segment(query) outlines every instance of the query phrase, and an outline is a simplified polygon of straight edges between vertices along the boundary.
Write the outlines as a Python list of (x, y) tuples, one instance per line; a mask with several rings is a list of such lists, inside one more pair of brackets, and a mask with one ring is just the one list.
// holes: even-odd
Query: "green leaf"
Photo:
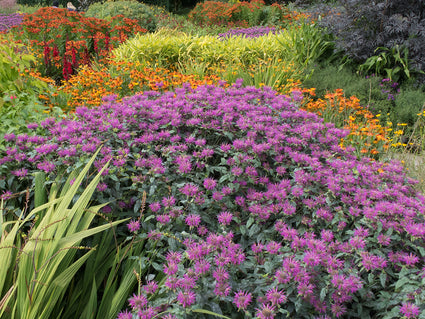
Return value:
[(199, 313), (201, 313), (211, 315), (217, 317), (228, 319), (232, 319), (226, 316), (215, 313), (214, 312), (202, 309), (192, 309), (192, 312)]
[(386, 285), (387, 274), (384, 272), (383, 271), (380, 275), (380, 280), (382, 287), (385, 287)]

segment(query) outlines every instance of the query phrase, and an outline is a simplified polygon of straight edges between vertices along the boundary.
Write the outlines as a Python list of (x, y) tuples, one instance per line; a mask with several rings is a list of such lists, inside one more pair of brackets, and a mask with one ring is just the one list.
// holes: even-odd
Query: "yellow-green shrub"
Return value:
[(310, 26), (303, 22), (300, 26), (295, 26), (276, 34), (269, 34), (258, 38), (232, 37), (221, 39), (211, 35), (201, 36), (193, 36), (164, 29), (152, 34), (139, 34), (113, 51), (116, 61), (137, 62), (148, 64), (152, 66), (177, 68), (192, 65), (194, 61), (204, 63), (206, 68), (221, 63), (240, 63), (247, 65), (257, 63), (258, 59), (265, 60), (271, 58), (280, 59), (297, 67), (304, 67), (309, 63), (313, 62), (325, 54), (330, 43), (326, 40), (318, 29), (314, 25)]

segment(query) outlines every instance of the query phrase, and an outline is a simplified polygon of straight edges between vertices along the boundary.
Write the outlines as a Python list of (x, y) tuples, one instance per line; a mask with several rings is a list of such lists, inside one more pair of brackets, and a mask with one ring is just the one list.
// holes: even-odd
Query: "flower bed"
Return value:
[(77, 108), (75, 117), (62, 120), (51, 119), (30, 126), (35, 134), (5, 137), (10, 144), (0, 159), (0, 177), (11, 171), (14, 177), (0, 183), (6, 193), (1, 197), (11, 203), (10, 192), (17, 192), (31, 185), (32, 171), (43, 170), (52, 179), (75, 166), (81, 166), (99, 146), (103, 145), (96, 167), (100, 169), (109, 160), (112, 167), (107, 171), (94, 199), (98, 203), (112, 202), (104, 212), (112, 217), (133, 217), (127, 228), (118, 231), (124, 238), (129, 232), (148, 242), (144, 247), (150, 263), (141, 263), (143, 273), (156, 282), (149, 283), (141, 279), (145, 290), (129, 300), (134, 312), (151, 318), (161, 310), (181, 318), (187, 314), (195, 318), (209, 311), (229, 316), (236, 313), (238, 318), (325, 315), (337, 317), (383, 317), (389, 313), (395, 316), (412, 311), (424, 311), (425, 292), (416, 290), (424, 281), (425, 198), (413, 190), (414, 181), (407, 178), (401, 166), (395, 163), (378, 163), (367, 158), (357, 159), (352, 148), (342, 149), (338, 143), (349, 133), (324, 122), (315, 114), (300, 110), (301, 92), (295, 93), (292, 98), (280, 95), (269, 89), (242, 88), (240, 82), (228, 88), (208, 85), (192, 89), (188, 85), (169, 93), (148, 92), (116, 102), (110, 96), (99, 109)]

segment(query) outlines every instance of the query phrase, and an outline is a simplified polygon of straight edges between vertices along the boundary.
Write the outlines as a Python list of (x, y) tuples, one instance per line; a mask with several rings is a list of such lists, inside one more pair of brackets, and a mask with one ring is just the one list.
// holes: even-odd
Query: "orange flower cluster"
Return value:
[(122, 16), (115, 16), (109, 21), (85, 16), (77, 12), (56, 8), (45, 7), (38, 10), (34, 13), (25, 16), (24, 21), (20, 26), (14, 29), (14, 37), (22, 42), (27, 40), (39, 61), (38, 69), (43, 75), (51, 77), (56, 80), (69, 79), (70, 75), (75, 74), (79, 66), (90, 64), (92, 60), (105, 61), (113, 48), (123, 42), (131, 35), (138, 32), (144, 33), (148, 31), (140, 27), (137, 20), (127, 19)]
[[(219, 78), (215, 76), (208, 76), (201, 78), (194, 75), (185, 75), (165, 69), (154, 69), (143, 67), (138, 63), (120, 62), (111, 62), (110, 66), (102, 65), (98, 65), (95, 69), (89, 66), (82, 66), (79, 70), (78, 74), (73, 76), (59, 88), (59, 94), (67, 96), (67, 106), (64, 111), (73, 111), (77, 106), (82, 105), (93, 107), (99, 106), (102, 102), (102, 98), (109, 95), (117, 95), (119, 99), (149, 90), (162, 91), (167, 91), (180, 86), (187, 82), (191, 84), (193, 88), (203, 84), (213, 84), (218, 82)], [(60, 106), (51, 101), (50, 106)]]
[(313, 100), (309, 96), (305, 100), (302, 108), (308, 111), (313, 112), (324, 118), (325, 121), (332, 122), (338, 127), (350, 130), (350, 133), (346, 138), (341, 140), (341, 146), (351, 145), (356, 149), (358, 155), (366, 155), (375, 157), (389, 147), (391, 141), (387, 133), (392, 130), (388, 127), (379, 124), (379, 119), (364, 107), (360, 105), (359, 99), (354, 96), (346, 98), (342, 89), (337, 89), (335, 92), (326, 94), (324, 99)]

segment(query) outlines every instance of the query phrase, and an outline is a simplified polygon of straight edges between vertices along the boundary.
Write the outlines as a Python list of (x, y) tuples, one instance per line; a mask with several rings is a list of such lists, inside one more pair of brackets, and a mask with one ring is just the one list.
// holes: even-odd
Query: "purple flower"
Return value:
[(270, 241), (266, 246), (266, 250), (271, 254), (276, 254), (278, 253), (280, 248), (281, 248), (281, 244), (277, 242), (273, 241)]
[(148, 307), (143, 309), (142, 309), (137, 312), (137, 314), (140, 319), (150, 319), (154, 318), (157, 314), (157, 312), (154, 308), (150, 307)]
[(38, 125), (37, 123), (31, 123), (27, 125), (27, 128), (30, 129), (35, 129), (39, 126)]
[(214, 292), (217, 296), (221, 297), (225, 297), (229, 295), (231, 291), (231, 289), (230, 285), (226, 282), (217, 282), (215, 286)]
[(162, 201), (162, 205), (165, 207), (169, 207), (167, 208), (174, 206), (176, 202), (176, 199), (172, 196), (168, 196), (170, 197), (163, 197)]
[(345, 314), (347, 310), (345, 306), (339, 303), (334, 303), (333, 305), (332, 303), (331, 310), (333, 314), (334, 314), (336, 318), (338, 318)]
[(40, 162), (42, 163), (37, 164), (37, 168), (44, 171), (44, 172), (49, 173), (55, 170), (55, 164), (51, 162), (47, 161)]
[(136, 220), (134, 220), (130, 221), (127, 225), (127, 229), (128, 228), (130, 232), (137, 232), (140, 228), (140, 222)]
[(204, 178), (203, 185), (207, 190), (211, 190), (215, 188), (217, 184), (217, 183), (214, 179), (210, 178), (206, 178), (205, 180)]
[(256, 316), (260, 319), (273, 319), (275, 316), (275, 312), (276, 308), (275, 306), (271, 304), (267, 304), (263, 303), (260, 308), (257, 308)]
[(252, 294), (248, 292), (239, 290), (235, 295), (233, 301), (233, 302), (237, 307), (240, 310), (246, 310), (247, 306), (248, 307), (252, 300)]
[(177, 300), (182, 306), (186, 308), (191, 305), (195, 303), (196, 299), (196, 294), (192, 291), (188, 290), (186, 291), (180, 291), (177, 296)]
[(149, 281), (142, 287), (144, 291), (148, 294), (152, 294), (156, 292), (158, 288), (158, 284), (154, 281)]
[(97, 186), (97, 190), (101, 192), (106, 190), (108, 187), (109, 186), (105, 183), (99, 183)]
[(220, 224), (225, 225), (229, 225), (231, 222), (233, 218), (233, 216), (230, 212), (224, 211), (226, 212), (221, 212), (217, 217)]
[(195, 196), (198, 192), (198, 187), (196, 185), (192, 184), (186, 184), (186, 185), (179, 189), (181, 193), (187, 195), (185, 196), (191, 197)]
[(201, 220), (201, 219), (200, 215), (194, 214), (190, 214), (185, 218), (185, 222), (188, 226), (192, 227), (196, 227), (200, 224)]
[(156, 213), (157, 212), (161, 209), (161, 206), (159, 202), (153, 202), (155, 203), (151, 203), (149, 206), (149, 207), (151, 210), (151, 211)]
[(123, 311), (125, 312), (120, 312), (117, 317), (117, 319), (131, 319), (133, 318), (132, 313), (127, 310)]
[(277, 306), (281, 304), (286, 302), (287, 298), (283, 292), (283, 291), (277, 289), (277, 287), (275, 287), (267, 291), (266, 296), (267, 301), (271, 302), (271, 304)]
[(137, 295), (133, 294), (133, 298), (132, 296), (129, 300), (129, 303), (133, 310), (136, 311), (137, 311), (143, 308), (147, 305), (148, 301), (145, 295)]
[(196, 260), (194, 264), (195, 271), (200, 274), (206, 274), (209, 270), (211, 265), (210, 264), (207, 260), (202, 259), (200, 260)]
[(12, 174), (18, 177), (23, 177), (27, 176), (28, 172), (28, 170), (24, 168), (14, 171), (11, 172)]

